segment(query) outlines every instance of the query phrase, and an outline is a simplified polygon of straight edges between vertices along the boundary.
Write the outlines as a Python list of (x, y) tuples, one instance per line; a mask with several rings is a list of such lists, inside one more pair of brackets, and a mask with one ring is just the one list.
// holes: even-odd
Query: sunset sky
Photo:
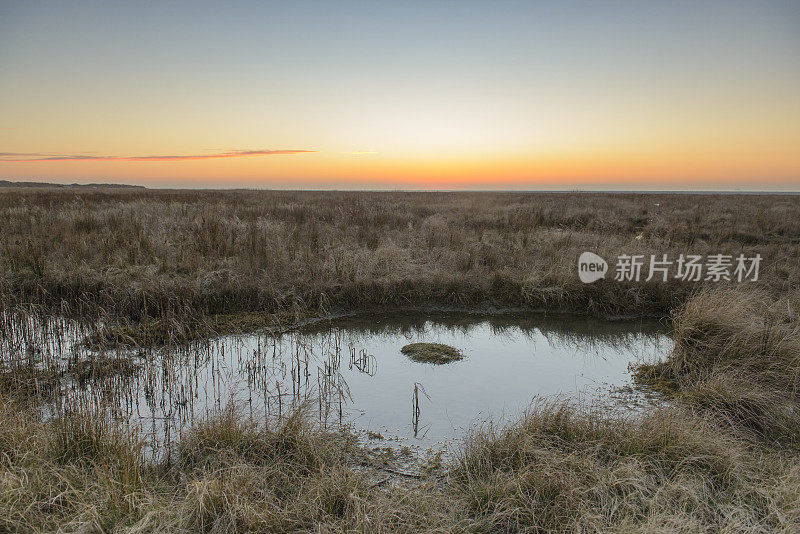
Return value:
[(742, 189), (800, 190), (800, 2), (673, 1), (655, 2), (191, 2), (0, 2), (0, 179), (64, 182), (121, 182), (151, 186), (376, 189)]

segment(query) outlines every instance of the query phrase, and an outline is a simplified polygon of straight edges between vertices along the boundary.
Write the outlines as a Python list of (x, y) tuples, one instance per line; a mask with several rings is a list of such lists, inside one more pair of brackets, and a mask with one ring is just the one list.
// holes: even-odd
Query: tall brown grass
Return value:
[(179, 448), (177, 459), (172, 465), (147, 463), (139, 446), (95, 414), (73, 412), (46, 422), (29, 413), (21, 413), (5, 402), (0, 407), (0, 531), (163, 532), (384, 532), (459, 531), (456, 504), (430, 484), (418, 492), (380, 487), (365, 474), (354, 469), (355, 456), (350, 455), (351, 441), (344, 436), (321, 433), (299, 414), (270, 429), (252, 422), (234, 411), (223, 412), (196, 426)]
[(586, 411), (574, 406), (550, 403), (537, 405), (518, 423), (501, 431), (483, 430), (468, 440), (453, 472), (454, 482), (479, 530), (489, 532), (754, 532), (790, 530), (798, 527), (798, 457), (752, 447), (720, 430), (704, 418), (674, 409), (653, 412), (626, 420), (612, 419), (596, 411)]
[[(90, 414), (74, 412), (49, 422), (11, 408), (5, 402), (0, 411), (0, 529), (7, 531), (158, 532), (686, 532), (794, 532), (800, 525), (800, 460), (790, 451), (756, 446), (697, 414), (669, 408), (623, 421), (565, 404), (537, 404), (520, 422), (507, 428), (479, 431), (466, 441), (454, 465), (444, 468), (443, 477), (432, 475), (410, 485), (386, 485), (364, 461), (367, 457), (346, 435), (322, 433), (300, 415), (268, 428), (230, 410), (197, 424), (180, 446), (172, 464), (146, 462), (138, 445)], [(64, 444), (75, 444), (78, 454), (65, 454)]]
[(688, 405), (714, 415), (738, 431), (751, 433), (757, 437), (786, 444), (800, 445), (800, 325), (798, 320), (796, 294), (775, 300), (762, 291), (717, 291), (702, 291), (673, 314), (675, 349), (665, 361), (639, 367), (637, 374), (639, 380), (663, 389)]
[(480, 531), (639, 531), (792, 532), (800, 528), (800, 331), (796, 294), (775, 298), (765, 291), (704, 289), (673, 312), (675, 349), (664, 361), (642, 365), (636, 372), (639, 380), (668, 392), (671, 404), (624, 419), (566, 404), (540, 402), (518, 423), (505, 429), (484, 429), (467, 440), (453, 474), (454, 483), (465, 499)]
[(222, 314), (275, 314), (278, 320), (333, 311), (395, 306), (506, 307), (561, 309), (600, 315), (647, 314), (667, 315), (699, 285), (679, 281), (623, 283), (607, 280), (588, 285), (578, 282), (576, 266), (578, 254), (589, 249), (612, 261), (618, 254), (759, 253), (764, 257), (759, 285), (776, 294), (796, 286), (800, 270), (800, 196), (753, 195), (687, 195), (548, 193), (380, 193), (245, 191), (79, 191), (20, 189), (0, 192), (0, 302), (5, 308), (25, 301), (76, 314), (100, 311), (131, 322), (155, 321), (163, 331), (200, 318)]

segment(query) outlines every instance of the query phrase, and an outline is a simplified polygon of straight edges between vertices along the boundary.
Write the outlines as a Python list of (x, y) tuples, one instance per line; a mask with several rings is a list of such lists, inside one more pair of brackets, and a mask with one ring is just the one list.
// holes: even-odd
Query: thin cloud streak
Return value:
[(0, 162), (25, 162), (58, 161), (174, 161), (231, 158), (277, 155), (289, 155), (311, 153), (318, 152), (314, 150), (241, 150), (209, 154), (193, 155), (155, 155), (133, 156), (74, 154), (52, 154), (28, 153), (0, 152)]

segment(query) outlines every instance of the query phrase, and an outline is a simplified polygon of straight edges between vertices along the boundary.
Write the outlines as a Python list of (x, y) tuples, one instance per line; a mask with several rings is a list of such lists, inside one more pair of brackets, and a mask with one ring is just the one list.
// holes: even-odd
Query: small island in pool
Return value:
[(418, 362), (437, 364), (445, 364), (460, 360), (464, 358), (463, 353), (457, 349), (448, 345), (437, 343), (427, 343), (421, 342), (407, 345), (401, 348), (401, 352), (406, 355), (411, 359)]

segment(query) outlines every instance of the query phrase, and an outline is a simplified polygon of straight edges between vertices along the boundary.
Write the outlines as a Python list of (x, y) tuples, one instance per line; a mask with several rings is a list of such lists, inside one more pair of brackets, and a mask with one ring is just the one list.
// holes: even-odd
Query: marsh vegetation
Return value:
[(605, 280), (583, 285), (575, 275), (577, 257), (590, 250), (609, 260), (619, 254), (762, 254), (759, 285), (781, 296), (796, 287), (798, 275), (797, 247), (800, 243), (800, 197), (793, 195), (666, 195), (558, 193), (380, 193), (252, 191), (76, 191), (23, 189), (3, 191), (0, 197), (0, 296), (5, 304), (35, 304), (61, 313), (111, 316), (119, 330), (107, 329), (109, 340), (168, 341), (170, 337), (199, 336), (215, 331), (246, 331), (263, 324), (292, 322), (303, 317), (387, 307), (520, 308), (576, 311), (596, 315), (667, 315), (702, 284), (673, 279), (634, 283)]
[(463, 359), (464, 355), (461, 351), (453, 347), (440, 343), (418, 342), (406, 345), (401, 348), (401, 352), (413, 360), (418, 362), (435, 364), (439, 365), (449, 363)]
[[(788, 195), (691, 195), (212, 192), (10, 189), (0, 193), (0, 341), (3, 349), (0, 385), (0, 530), (165, 531), (463, 532), (566, 531), (797, 531), (800, 527), (800, 297), (800, 197)], [(469, 432), (448, 459), (407, 450), (370, 447), (318, 417), (322, 398), (336, 419), (344, 390), (337, 369), (346, 366), (368, 378), (376, 362), (356, 347), (330, 341), (324, 358), (311, 366), (298, 342), (284, 360), (288, 387), (267, 393), (265, 402), (280, 409), (276, 417), (261, 416), (217, 395), (227, 373), (240, 364), (251, 380), (272, 376), (275, 344), (250, 347), (224, 365), (210, 355), (233, 349), (220, 335), (258, 331), (257, 339), (277, 339), (318, 318), (367, 311), (435, 308), (466, 311), (546, 310), (558, 338), (557, 310), (593, 317), (654, 316), (667, 324), (675, 347), (659, 360), (638, 362), (632, 374), (639, 386), (656, 390), (665, 402), (621, 413), (567, 399), (538, 399), (513, 423), (484, 425)], [(609, 259), (621, 253), (762, 254), (760, 281), (750, 284), (662, 281), (579, 283), (575, 272), (577, 256), (587, 249)], [(185, 416), (201, 393), (213, 401), (190, 419), (168, 454), (154, 455), (152, 443), (121, 407), (136, 405), (135, 391), (174, 420)], [(315, 383), (309, 396), (293, 402), (288, 386)], [(479, 361), (471, 356), (457, 365), (421, 367), (448, 372)], [(207, 368), (211, 387), (200, 387), (193, 370)], [(428, 392), (415, 382), (411, 394), (419, 407)]]

